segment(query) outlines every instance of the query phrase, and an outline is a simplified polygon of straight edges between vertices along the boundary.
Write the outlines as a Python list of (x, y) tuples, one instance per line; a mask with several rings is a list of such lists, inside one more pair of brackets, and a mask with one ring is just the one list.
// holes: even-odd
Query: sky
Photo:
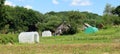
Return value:
[(63, 11), (71, 11), (71, 10), (83, 12), (84, 11), (86, 11), (94, 13), (101, 15), (103, 15), (103, 12), (107, 3), (112, 5), (112, 6), (116, 7), (120, 5), (120, 0), (6, 0), (5, 3), (5, 5), (16, 6), (22, 6), (26, 8), (35, 10), (41, 12), (39, 13), (44, 13), (42, 14), (52, 11), (58, 12)]

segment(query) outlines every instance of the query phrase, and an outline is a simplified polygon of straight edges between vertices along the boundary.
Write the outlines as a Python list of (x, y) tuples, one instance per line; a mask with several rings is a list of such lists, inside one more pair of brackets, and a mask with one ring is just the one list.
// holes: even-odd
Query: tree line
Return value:
[(105, 15), (101, 16), (97, 14), (88, 12), (73, 11), (69, 11), (53, 12), (55, 11), (48, 12), (44, 14), (41, 13), (37, 11), (18, 6), (14, 7), (6, 5), (4, 5), (5, 0), (0, 0), (0, 33), (4, 34), (11, 33), (19, 33), (25, 31), (37, 31), (41, 32), (45, 30), (49, 30), (53, 32), (55, 32), (55, 30), (61, 23), (65, 22), (70, 25), (70, 30), (67, 31), (66, 34), (73, 34), (80, 30), (81, 26), (82, 28), (83, 23), (88, 23), (93, 26), (99, 27), (100, 24), (107, 25), (119, 25), (120, 23), (120, 6), (114, 7), (113, 7), (109, 4), (107, 4), (105, 8), (104, 14)]

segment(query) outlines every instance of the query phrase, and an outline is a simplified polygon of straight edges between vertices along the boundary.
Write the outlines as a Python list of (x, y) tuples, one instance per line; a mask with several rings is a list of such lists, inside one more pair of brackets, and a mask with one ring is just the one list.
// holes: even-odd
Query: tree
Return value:
[(7, 32), (3, 30), (7, 30), (5, 28), (7, 24), (6, 25), (7, 21), (7, 16), (5, 6), (4, 4), (5, 0), (0, 0), (0, 30), (2, 30), (1, 34), (2, 33), (6, 33)]
[(42, 24), (44, 24), (44, 29), (42, 26), (43, 29), (41, 30), (49, 30), (53, 32), (54, 32), (57, 27), (62, 23), (62, 21), (61, 17), (59, 17), (55, 15), (45, 15), (46, 17), (46, 22)]
[(5, 0), (0, 0), (0, 7), (4, 5)]
[(5, 16), (4, 4), (5, 0), (0, 0), (0, 27), (4, 25), (1, 24), (4, 24), (2, 23)]
[(80, 27), (78, 26), (84, 23), (83, 22), (83, 21), (86, 17), (84, 14), (78, 11), (69, 11), (68, 14), (69, 22), (71, 23), (72, 21), (74, 25), (75, 22), (76, 26)]
[(110, 5), (112, 4), (106, 4), (106, 5), (105, 9), (103, 13), (107, 15), (111, 15), (113, 10), (116, 9)]
[[(29, 9), (22, 7), (17, 6), (15, 7), (10, 6), (6, 5), (5, 4), (4, 9), (5, 11), (3, 12), (5, 12), (4, 17), (0, 18), (0, 26), (1, 30), (0, 31), (4, 31), (4, 30), (8, 32), (13, 32), (11, 33), (15, 32), (14, 33), (18, 32), (27, 31), (37, 31), (38, 29), (36, 28), (38, 28), (37, 24), (40, 23), (42, 23), (44, 20), (43, 14), (42, 14), (37, 11), (30, 9)], [(7, 27), (8, 30), (6, 30)], [(6, 33), (5, 31), (4, 33)]]
[[(15, 19), (15, 23), (14, 23), (16, 27), (17, 30), (28, 31), (37, 31), (38, 30), (37, 27), (38, 29), (37, 24), (38, 22), (42, 22), (43, 20), (43, 14), (42, 14), (37, 11), (35, 11), (31, 9), (25, 9), (27, 8), (17, 6), (16, 8), (15, 6), (15, 12), (14, 10), (15, 14), (15, 18), (13, 19)], [(12, 13), (13, 13), (13, 12), (12, 11)]]
[(85, 17), (82, 21), (84, 22), (82, 23), (88, 23), (92, 26), (96, 26), (101, 23), (102, 23), (103, 20), (100, 18), (102, 17), (97, 14), (86, 12), (82, 12), (82, 14), (84, 14), (86, 18)]
[(115, 14), (119, 16), (120, 18), (120, 5), (116, 7), (114, 11), (113, 9), (113, 14)]

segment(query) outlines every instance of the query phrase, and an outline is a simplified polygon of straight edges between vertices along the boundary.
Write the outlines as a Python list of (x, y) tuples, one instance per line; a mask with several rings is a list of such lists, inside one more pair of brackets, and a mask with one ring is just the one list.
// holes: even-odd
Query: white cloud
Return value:
[(5, 1), (5, 5), (14, 6), (16, 5), (14, 4), (10, 1)]
[(72, 0), (72, 1), (71, 5), (74, 6), (90, 6), (91, 4), (92, 3), (88, 0)]
[(28, 5), (27, 5), (25, 6), (24, 7), (24, 8), (31, 9), (32, 9), (32, 6)]
[(54, 4), (58, 4), (60, 3), (56, 0), (52, 0), (52, 3)]

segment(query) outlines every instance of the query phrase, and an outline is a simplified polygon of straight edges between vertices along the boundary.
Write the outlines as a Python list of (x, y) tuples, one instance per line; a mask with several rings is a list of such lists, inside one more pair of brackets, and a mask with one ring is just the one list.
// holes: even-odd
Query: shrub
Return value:
[(18, 42), (18, 35), (14, 34), (0, 34), (0, 44), (5, 44), (10, 43), (14, 44), (14, 43)]

